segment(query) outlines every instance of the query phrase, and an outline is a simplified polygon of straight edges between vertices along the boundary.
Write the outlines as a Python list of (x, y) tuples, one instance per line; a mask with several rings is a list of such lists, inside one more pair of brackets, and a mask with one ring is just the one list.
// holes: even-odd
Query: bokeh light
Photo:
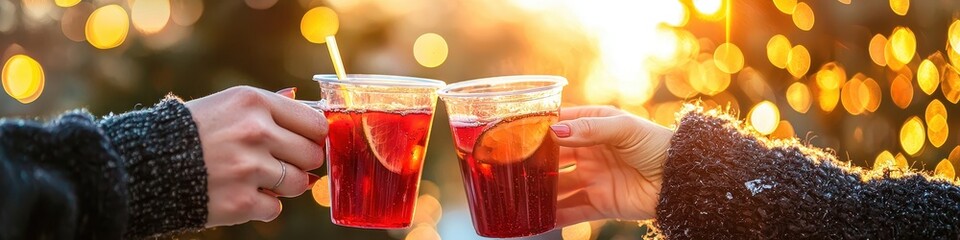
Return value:
[(66, 8), (71, 7), (79, 3), (81, 1), (79, 0), (56, 0), (54, 1), (57, 6)]
[(938, 147), (942, 146), (945, 142), (949, 135), (948, 116), (947, 110), (941, 101), (937, 99), (933, 99), (928, 105), (925, 111), (925, 119), (927, 126), (927, 133), (929, 140), (933, 146)]
[(815, 17), (814, 13), (810, 7), (804, 2), (798, 2), (795, 7), (792, 14), (792, 19), (796, 27), (801, 30), (805, 31), (809, 31), (814, 26), (815, 22)]
[(951, 47), (947, 48), (949, 53), (951, 49), (953, 53), (960, 53), (960, 20), (955, 19), (950, 25), (947, 32), (948, 43)]
[(262, 10), (268, 9), (275, 5), (279, 0), (244, 0), (247, 6), (253, 9)]
[(561, 235), (563, 240), (591, 240), (592, 230), (590, 222), (582, 222), (577, 224), (561, 228)]
[(904, 75), (899, 75), (892, 81), (890, 89), (892, 101), (893, 101), (895, 105), (902, 109), (906, 109), (910, 105), (912, 101), (914, 92), (913, 87), (909, 79)]
[[(891, 169), (895, 169), (901, 167), (897, 160), (891, 152), (885, 150), (876, 156), (873, 166), (873, 170)], [(902, 167), (906, 168), (905, 163)]]
[(326, 43), (326, 37), (335, 35), (339, 29), (339, 19), (337, 13), (331, 9), (326, 7), (316, 7), (305, 13), (301, 21), (300, 30), (301, 28), (301, 33), (309, 42), (316, 43)]
[(923, 147), (926, 140), (925, 132), (923, 124), (920, 118), (913, 116), (906, 121), (901, 128), (899, 136), (901, 146), (906, 153), (910, 155), (917, 155)]
[(865, 107), (867, 112), (874, 112), (878, 110), (882, 101), (882, 91), (880, 87), (879, 83), (872, 78), (866, 78), (863, 82), (863, 84), (859, 92), (859, 98), (861, 105)]
[[(916, 53), (917, 45), (917, 41), (913, 31), (905, 27), (898, 27), (893, 30), (888, 42), (890, 45), (893, 56), (898, 63), (905, 64), (909, 63), (913, 58)], [(889, 65), (892, 59), (886, 59)]]
[(791, 51), (792, 46), (789, 40), (784, 36), (779, 34), (770, 38), (766, 46), (767, 55), (768, 59), (772, 64), (778, 68), (783, 69), (787, 67), (788, 57)]
[(325, 207), (330, 207), (331, 201), (330, 191), (329, 186), (329, 175), (325, 175), (315, 182), (311, 189), (311, 194), (315, 202), (319, 205)]
[(419, 224), (414, 227), (403, 240), (440, 240), (441, 238), (439, 234), (434, 227), (428, 224)]
[(795, 45), (789, 52), (787, 59), (787, 65), (786, 67), (789, 73), (795, 78), (800, 78), (806, 74), (810, 67), (811, 58), (809, 53), (807, 49), (802, 45)]
[(415, 59), (421, 66), (432, 68), (439, 66), (446, 60), (449, 52), (447, 43), (443, 37), (435, 33), (427, 33), (418, 37), (414, 43), (413, 52)]
[(96, 9), (91, 3), (81, 3), (65, 9), (61, 18), (61, 29), (65, 37), (76, 42), (81, 42), (86, 40), (85, 31), (85, 24), (87, 17)]
[(846, 81), (846, 72), (844, 68), (835, 62), (831, 62), (823, 65), (814, 77), (819, 90), (818, 101), (821, 109), (825, 112), (831, 112), (836, 106), (841, 97), (841, 89)]
[(941, 77), (941, 89), (943, 94), (947, 101), (956, 104), (960, 99), (960, 73), (951, 65), (947, 65), (942, 68), (943, 70)]
[(776, 8), (783, 13), (788, 14), (793, 14), (795, 8), (797, 4), (797, 0), (773, 0), (773, 2)]
[(115, 4), (111, 4), (97, 9), (90, 15), (86, 22), (85, 29), (86, 40), (93, 46), (99, 49), (107, 49), (114, 48), (122, 44), (126, 38), (129, 30), (129, 18), (127, 12), (121, 7)]
[(800, 113), (805, 113), (810, 109), (812, 99), (810, 91), (808, 87), (804, 83), (800, 82), (795, 82), (789, 86), (786, 93), (786, 98), (791, 108)]
[(744, 58), (743, 54), (739, 48), (735, 44), (729, 43), (723, 43), (717, 47), (714, 56), (714, 61), (718, 68), (722, 71), (726, 73), (731, 74), (738, 72), (743, 68), (744, 62)]
[(887, 38), (881, 34), (875, 34), (871, 39), (868, 48), (869, 55), (872, 61), (876, 64), (880, 66), (886, 66), (887, 64), (884, 53), (885, 48), (887, 44)]
[(702, 14), (710, 16), (713, 15), (717, 15), (720, 11), (723, 4), (723, 0), (692, 0), (693, 5), (696, 10)]
[(3, 88), (6, 93), (13, 98), (24, 104), (30, 103), (37, 99), (43, 91), (45, 83), (44, 72), (39, 62), (28, 56), (19, 54), (11, 57), (6, 61), (0, 73)]
[(169, 21), (171, 13), (171, 8), (169, 0), (133, 0), (131, 8), (131, 17), (134, 28), (142, 33), (147, 35), (156, 33), (163, 29)]
[(910, 7), (910, 0), (889, 0), (889, 4), (894, 13), (901, 16), (905, 16), (907, 14)]
[(170, 19), (176, 24), (180, 26), (190, 26), (197, 22), (203, 13), (204, 9), (203, 1), (191, 0), (170, 0), (171, 10), (171, 14)]
[(955, 169), (953, 165), (949, 160), (945, 159), (943, 159), (936, 165), (934, 173), (935, 176), (947, 179), (948, 180), (952, 181), (956, 178), (956, 174)]
[(785, 120), (781, 120), (778, 125), (776, 129), (770, 135), (771, 138), (778, 139), (791, 139), (796, 137), (795, 131), (792, 125), (789, 121)]
[(767, 101), (763, 101), (754, 106), (751, 110), (749, 114), (750, 125), (760, 133), (766, 136), (776, 130), (780, 120), (779, 108), (771, 102)]
[(920, 64), (917, 70), (917, 81), (919, 86), (922, 91), (928, 95), (931, 95), (937, 88), (940, 82), (940, 76), (937, 68), (931, 60), (925, 58)]
[[(857, 115), (861, 114), (866, 110), (866, 106), (860, 100), (862, 97), (861, 89), (866, 89), (861, 79), (854, 77), (845, 83), (841, 89), (841, 96), (840, 100), (842, 105), (847, 112), (852, 115)], [(866, 97), (869, 98), (869, 94), (868, 93)]]

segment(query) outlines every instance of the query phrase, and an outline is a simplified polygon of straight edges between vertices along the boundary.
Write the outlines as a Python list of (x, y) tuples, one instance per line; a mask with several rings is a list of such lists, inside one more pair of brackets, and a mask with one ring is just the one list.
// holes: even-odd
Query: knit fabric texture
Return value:
[(112, 149), (91, 115), (82, 111), (72, 111), (64, 114), (57, 119), (46, 124), (33, 121), (10, 119), (0, 119), (0, 239), (120, 239), (128, 216), (128, 210), (125, 206), (128, 194), (126, 185), (122, 183), (125, 176), (120, 158)]
[(169, 96), (152, 108), (128, 112), (120, 115), (106, 117), (100, 124), (106, 135), (123, 160), (124, 169), (127, 174), (126, 183), (129, 189), (129, 197), (128, 202), (130, 214), (124, 238), (140, 238), (174, 232), (199, 229), (203, 227), (207, 216), (207, 178), (198, 131), (190, 113), (182, 101), (173, 96)]
[(683, 113), (669, 149), (664, 171), (664, 179), (657, 208), (656, 225), (667, 239), (958, 239), (960, 235), (960, 187), (946, 180), (909, 170), (889, 169), (867, 171), (838, 160), (834, 154), (802, 143), (795, 139), (783, 140), (768, 140), (726, 113), (689, 107)]

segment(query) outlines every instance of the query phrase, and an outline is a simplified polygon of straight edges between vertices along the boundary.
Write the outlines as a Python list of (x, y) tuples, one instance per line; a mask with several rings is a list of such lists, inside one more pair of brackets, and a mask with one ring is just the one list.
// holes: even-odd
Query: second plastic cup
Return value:
[(343, 226), (381, 229), (404, 228), (411, 224), (425, 155), (437, 97), (436, 91), (445, 85), (442, 81), (409, 77), (378, 75), (347, 75), (346, 79), (340, 80), (334, 75), (315, 75), (314, 80), (320, 82), (322, 99), (320, 106), (329, 123), (329, 131), (326, 146), (331, 195), (331, 216), (334, 223)]
[(480, 236), (503, 238), (535, 235), (554, 229), (556, 225), (556, 213), (558, 162), (559, 147), (552, 139), (549, 126), (558, 121), (562, 87), (567, 83), (566, 79), (556, 76), (507, 76), (473, 80), (452, 84), (439, 92), (447, 107), (462, 174), (475, 229)]

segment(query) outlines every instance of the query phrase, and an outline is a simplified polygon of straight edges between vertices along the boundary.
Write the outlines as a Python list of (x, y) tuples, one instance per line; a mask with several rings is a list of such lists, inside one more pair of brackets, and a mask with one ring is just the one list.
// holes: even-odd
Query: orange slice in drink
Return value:
[(365, 139), (372, 153), (384, 167), (394, 173), (403, 174), (419, 171), (425, 152), (425, 144), (431, 116), (426, 114), (410, 114), (404, 115), (397, 113), (367, 112), (362, 114), (361, 120)]
[(518, 162), (530, 157), (540, 146), (547, 135), (549, 130), (549, 126), (557, 121), (557, 116), (551, 115), (526, 115), (502, 120), (484, 131), (479, 137), (474, 147), (473, 152), (474, 158), (478, 161), (490, 164), (506, 164)]

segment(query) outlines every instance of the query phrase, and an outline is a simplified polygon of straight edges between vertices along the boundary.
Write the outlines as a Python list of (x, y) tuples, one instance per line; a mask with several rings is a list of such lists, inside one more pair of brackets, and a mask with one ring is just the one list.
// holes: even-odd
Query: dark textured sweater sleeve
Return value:
[(104, 118), (100, 125), (113, 147), (122, 159), (127, 175), (126, 181), (129, 191), (129, 198), (128, 202), (130, 214), (124, 238), (138, 238), (179, 231), (199, 229), (203, 227), (207, 216), (206, 173), (198, 131), (189, 111), (181, 101), (174, 97), (169, 97), (153, 107)]
[(960, 235), (960, 188), (953, 182), (908, 170), (887, 169), (867, 171), (837, 160), (833, 154), (820, 149), (804, 145), (797, 140), (767, 140), (727, 114), (690, 108), (683, 116), (672, 140), (664, 170), (664, 179), (657, 211), (656, 225), (668, 239), (796, 239), (801, 238), (824, 239), (958, 239)]

